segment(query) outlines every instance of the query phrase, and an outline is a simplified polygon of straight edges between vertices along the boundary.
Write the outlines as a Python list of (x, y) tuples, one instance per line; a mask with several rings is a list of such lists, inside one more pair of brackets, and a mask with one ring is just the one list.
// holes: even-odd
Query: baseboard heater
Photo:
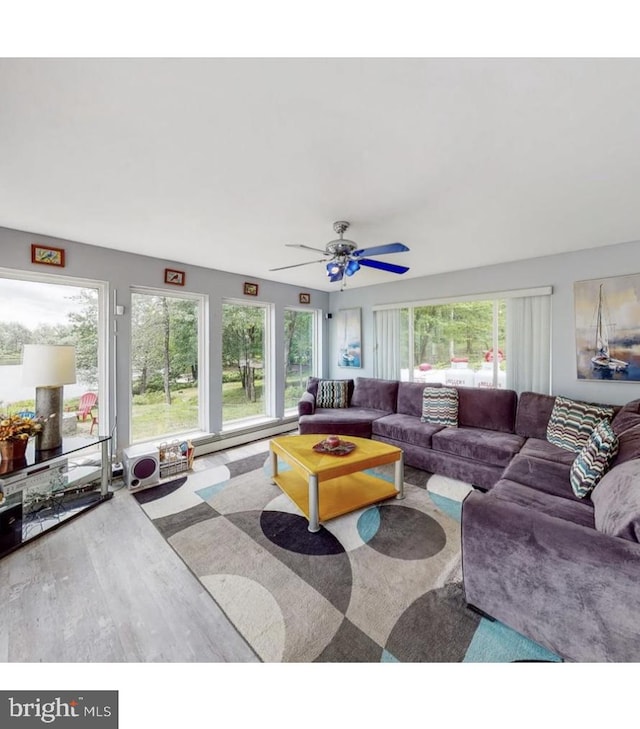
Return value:
[(193, 443), (195, 451), (195, 456), (200, 456), (238, 446), (258, 440), (275, 436), (297, 430), (297, 418), (289, 421), (283, 421), (273, 425), (250, 428), (243, 430), (235, 431), (218, 435), (211, 438), (193, 439)]

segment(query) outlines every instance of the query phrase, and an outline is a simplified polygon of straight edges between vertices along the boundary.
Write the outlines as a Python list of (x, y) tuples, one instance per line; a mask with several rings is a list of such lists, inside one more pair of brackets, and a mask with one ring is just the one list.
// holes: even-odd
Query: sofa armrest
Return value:
[(310, 415), (314, 413), (315, 409), (315, 398), (313, 394), (307, 391), (303, 393), (303, 394), (298, 402), (298, 416), (306, 415)]
[(561, 519), (492, 495), (472, 492), (464, 500), (462, 510), (462, 566), (466, 599), (469, 603), (569, 660), (585, 662), (604, 661), (640, 661), (640, 633), (637, 628), (640, 611), (640, 544), (601, 533), (592, 528)]

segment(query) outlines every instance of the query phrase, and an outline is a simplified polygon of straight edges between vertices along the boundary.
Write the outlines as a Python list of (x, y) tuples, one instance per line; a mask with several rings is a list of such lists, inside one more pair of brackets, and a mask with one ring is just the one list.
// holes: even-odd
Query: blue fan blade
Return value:
[(362, 266), (366, 266), (390, 272), (400, 274), (406, 273), (409, 269), (408, 267), (400, 266), (381, 261), (372, 260), (366, 259), (358, 259), (359, 264)]
[(408, 251), (411, 250), (402, 243), (396, 242), (380, 246), (356, 250), (351, 255), (359, 258), (363, 256), (382, 255), (388, 253), (392, 253)]
[(353, 259), (348, 262), (346, 267), (345, 272), (347, 276), (351, 276), (359, 270), (360, 266), (359, 261)]

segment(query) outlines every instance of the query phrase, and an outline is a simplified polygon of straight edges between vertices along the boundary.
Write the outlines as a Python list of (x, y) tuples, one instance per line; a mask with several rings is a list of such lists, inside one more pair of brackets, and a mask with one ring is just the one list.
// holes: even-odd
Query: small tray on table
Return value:
[(339, 445), (332, 447), (327, 444), (326, 441), (321, 441), (313, 446), (313, 450), (318, 453), (322, 453), (337, 456), (344, 456), (349, 454), (356, 448), (356, 444), (348, 441), (340, 441)]

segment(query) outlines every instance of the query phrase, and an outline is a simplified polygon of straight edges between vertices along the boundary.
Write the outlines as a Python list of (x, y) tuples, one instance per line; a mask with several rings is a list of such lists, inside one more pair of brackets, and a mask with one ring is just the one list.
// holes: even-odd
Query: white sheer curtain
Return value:
[(550, 375), (551, 345), (551, 295), (520, 297), (509, 298), (507, 302), (507, 327), (506, 338), (508, 350), (506, 359), (507, 371), (507, 387), (518, 392), (531, 391), (546, 394), (550, 393), (551, 379)]
[(400, 379), (400, 309), (384, 309), (374, 311), (375, 343), (374, 376), (383, 379)]

